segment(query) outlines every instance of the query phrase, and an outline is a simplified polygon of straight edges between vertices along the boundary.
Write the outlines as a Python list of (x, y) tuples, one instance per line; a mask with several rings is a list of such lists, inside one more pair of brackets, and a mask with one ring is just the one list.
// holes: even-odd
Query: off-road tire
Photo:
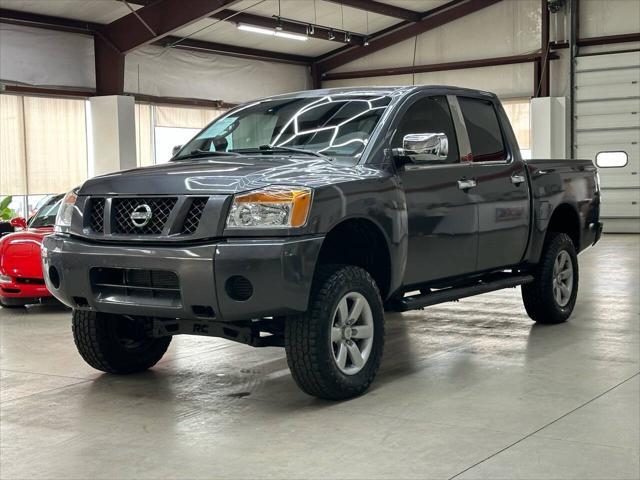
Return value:
[[(304, 314), (287, 318), (285, 325), (285, 346), (287, 361), (293, 377), (300, 388), (310, 395), (329, 400), (343, 400), (360, 395), (367, 390), (377, 374), (382, 359), (384, 344), (384, 315), (382, 303), (377, 285), (368, 272), (360, 267), (340, 265), (327, 265), (318, 267), (310, 295), (308, 311)], [(367, 361), (360, 371), (353, 375), (347, 375), (340, 371), (334, 360), (330, 334), (334, 312), (339, 300), (349, 292), (357, 292), (363, 295), (369, 304), (373, 316), (374, 334), (373, 345)]]
[[(537, 323), (544, 324), (555, 324), (564, 322), (569, 318), (574, 308), (578, 290), (579, 272), (577, 256), (575, 247), (570, 237), (563, 233), (549, 232), (545, 242), (539, 263), (534, 272), (534, 281), (522, 286), (522, 296), (524, 305), (529, 317)], [(564, 306), (559, 305), (553, 294), (554, 264), (557, 256), (563, 250), (568, 253), (573, 267), (573, 286), (569, 302)]]
[(86, 362), (95, 369), (114, 374), (126, 374), (144, 371), (156, 364), (166, 352), (171, 340), (171, 336), (156, 338), (148, 337), (142, 339), (141, 344), (135, 348), (124, 346), (118, 336), (117, 324), (119, 320), (117, 315), (74, 310), (72, 320), (72, 328), (74, 340), (79, 353)]

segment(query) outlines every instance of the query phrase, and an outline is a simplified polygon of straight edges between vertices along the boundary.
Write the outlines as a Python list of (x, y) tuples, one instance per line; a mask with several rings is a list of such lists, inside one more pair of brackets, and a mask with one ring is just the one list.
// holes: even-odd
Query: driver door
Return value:
[(444, 133), (447, 137), (449, 147), (446, 160), (432, 161), (408, 161), (397, 168), (404, 189), (408, 219), (408, 258), (404, 278), (404, 285), (413, 285), (476, 271), (478, 232), (478, 216), (477, 205), (473, 195), (460, 187), (459, 182), (470, 177), (472, 165), (461, 161), (461, 149), (466, 156), (468, 147), (460, 148), (447, 96), (423, 96), (406, 105), (391, 140), (391, 148), (402, 148), (404, 136), (411, 134)]

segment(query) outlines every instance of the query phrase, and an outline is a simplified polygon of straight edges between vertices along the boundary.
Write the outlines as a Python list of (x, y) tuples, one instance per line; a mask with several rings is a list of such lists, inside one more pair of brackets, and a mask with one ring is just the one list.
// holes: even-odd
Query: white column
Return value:
[(544, 97), (540, 98), (532, 98), (531, 103), (531, 154), (533, 159), (560, 159), (569, 157), (569, 144), (568, 99), (565, 97)]
[(135, 102), (133, 97), (127, 96), (99, 96), (90, 98), (90, 112), (91, 132), (89, 140), (90, 146), (89, 177), (95, 176), (136, 167), (135, 116)]

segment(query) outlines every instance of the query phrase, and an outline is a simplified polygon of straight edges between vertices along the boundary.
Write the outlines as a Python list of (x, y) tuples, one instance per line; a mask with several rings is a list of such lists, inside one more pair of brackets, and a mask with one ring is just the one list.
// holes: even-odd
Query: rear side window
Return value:
[(474, 162), (495, 161), (502, 161), (507, 159), (507, 153), (503, 139), (497, 115), (492, 102), (475, 98), (459, 97), (458, 100), (465, 122), (468, 134)]

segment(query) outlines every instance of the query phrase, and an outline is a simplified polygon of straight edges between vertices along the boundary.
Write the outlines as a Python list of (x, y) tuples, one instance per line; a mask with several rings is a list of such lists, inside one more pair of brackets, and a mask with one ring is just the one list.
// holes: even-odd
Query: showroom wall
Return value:
[[(0, 196), (13, 195), (12, 209), (25, 216), (48, 195), (66, 191), (84, 181), (90, 173), (91, 155), (89, 102), (81, 98), (54, 98), (1, 94), (2, 108), (0, 114)], [(162, 97), (181, 97), (224, 101), (228, 103), (240, 103), (259, 97), (310, 88), (308, 67), (174, 49), (147, 46), (126, 56), (125, 92)], [(95, 74), (93, 38), (86, 35), (0, 23), (0, 82), (90, 91), (95, 89)], [(137, 103), (136, 108), (136, 152), (138, 165), (150, 165), (168, 160), (173, 145), (182, 143), (225, 110), (221, 109), (172, 106)]]
[[(391, 67), (431, 64), (507, 56), (530, 53), (540, 49), (540, 36), (541, 20), (539, 0), (518, 0), (498, 3), (423, 34), (339, 67), (332, 72), (342, 72)], [(502, 98), (528, 98), (534, 95), (533, 72), (533, 63), (416, 74), (327, 81), (323, 82), (323, 86), (440, 84), (482, 89), (495, 92)], [(640, 2), (633, 0), (607, 0), (604, 9), (602, 0), (580, 0), (580, 37), (588, 37), (640, 32)], [(558, 51), (562, 59), (551, 61), (551, 95), (564, 96), (569, 94), (569, 64), (567, 58), (568, 50)], [(550, 39), (560, 41), (569, 39), (569, 16), (560, 13), (551, 16)], [(623, 48), (637, 48), (636, 44), (626, 44)], [(620, 48), (620, 44), (608, 47)]]
[[(91, 148), (88, 107), (84, 99), (44, 99), (2, 94), (3, 112), (0, 142), (2, 174), (0, 180), (0, 194), (23, 196), (24, 209), (42, 195), (59, 192), (82, 181), (90, 171)], [(263, 96), (310, 88), (308, 67), (148, 46), (126, 55), (125, 91), (160, 97), (187, 97), (237, 103)], [(335, 72), (488, 58), (533, 52), (540, 48), (540, 0), (514, 0), (501, 2), (424, 34), (340, 67)], [(65, 87), (89, 92), (95, 88), (95, 72), (92, 36), (0, 23), (0, 81), (47, 87)], [(494, 91), (502, 98), (525, 156), (530, 152), (530, 98), (534, 95), (533, 64), (523, 64), (430, 73), (329, 81), (322, 83), (326, 87), (359, 85), (448, 84)], [(173, 145), (183, 142), (223, 110), (175, 107), (145, 103), (136, 105), (136, 149), (139, 166), (165, 161)], [(607, 0), (605, 9), (602, 0), (580, 0), (580, 37), (613, 35), (640, 31), (640, 0)], [(568, 48), (556, 51), (560, 59), (551, 61), (551, 96), (569, 96), (569, 73)], [(551, 15), (551, 40), (568, 40), (568, 15)], [(640, 48), (640, 42), (580, 49), (582, 53), (616, 49)], [(55, 135), (38, 134), (39, 125), (53, 125), (57, 126)]]
[[(180, 97), (219, 100), (230, 103), (239, 103), (259, 97), (309, 88), (308, 67), (175, 49), (148, 46), (129, 53), (126, 58), (125, 75), (125, 92), (168, 97)], [(0, 81), (22, 83), (30, 85), (95, 89), (95, 74), (93, 40), (91, 36), (0, 23)]]

